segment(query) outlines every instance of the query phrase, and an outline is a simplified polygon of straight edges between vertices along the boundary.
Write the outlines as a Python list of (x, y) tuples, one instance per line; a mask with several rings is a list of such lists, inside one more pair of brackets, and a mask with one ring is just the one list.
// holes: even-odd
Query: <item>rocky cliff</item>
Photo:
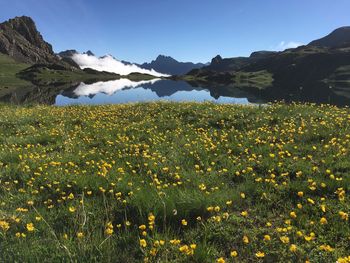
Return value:
[(35, 23), (30, 17), (23, 16), (21, 17), (16, 17), (0, 24), (0, 52), (4, 54), (8, 55), (18, 61), (31, 64), (38, 63), (58, 63), (59, 59), (54, 53), (50, 44), (44, 41), (43, 37), (37, 29)]

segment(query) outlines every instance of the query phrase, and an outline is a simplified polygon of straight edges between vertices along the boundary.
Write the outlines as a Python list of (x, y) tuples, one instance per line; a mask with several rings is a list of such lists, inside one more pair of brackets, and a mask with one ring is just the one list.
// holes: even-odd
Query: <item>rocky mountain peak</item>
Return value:
[(90, 56), (95, 56), (95, 55), (91, 50), (87, 50), (89, 51), (82, 53), (87, 55)]
[(0, 24), (0, 52), (8, 55), (14, 58), (15, 60), (27, 63), (54, 63), (59, 60), (53, 52), (52, 47), (49, 43), (45, 42), (42, 36), (39, 31), (38, 31), (34, 21), (29, 17), (25, 16), (16, 17)]
[(220, 55), (218, 55), (212, 59), (211, 64), (216, 64), (220, 63), (223, 59)]

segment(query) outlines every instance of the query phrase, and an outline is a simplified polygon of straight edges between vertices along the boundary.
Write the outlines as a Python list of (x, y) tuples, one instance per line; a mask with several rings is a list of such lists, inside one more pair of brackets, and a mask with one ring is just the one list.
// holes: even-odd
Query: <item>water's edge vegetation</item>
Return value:
[(65, 107), (0, 105), (0, 258), (5, 261), (28, 262), (143, 262), (264, 262), (350, 262), (349, 190), (350, 186), (350, 109), (325, 105), (275, 104), (264, 107), (214, 104), (208, 103), (158, 103), (147, 103), (94, 106), (73, 106)]

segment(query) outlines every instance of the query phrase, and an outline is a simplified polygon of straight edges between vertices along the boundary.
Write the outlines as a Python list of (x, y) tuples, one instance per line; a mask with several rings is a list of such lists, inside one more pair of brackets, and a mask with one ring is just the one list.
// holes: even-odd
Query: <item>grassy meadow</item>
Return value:
[(17, 77), (16, 74), (30, 66), (30, 65), (22, 63), (17, 62), (8, 56), (0, 53), (0, 92), (4, 89), (8, 89), (10, 88), (27, 86), (31, 83)]
[(48, 106), (17, 106), (0, 105), (0, 261), (5, 262), (244, 262), (350, 262), (350, 226), (349, 222), (350, 204), (350, 109), (328, 106), (275, 104), (261, 107), (202, 103), (159, 103), (151, 103), (93, 106), (52, 107)]

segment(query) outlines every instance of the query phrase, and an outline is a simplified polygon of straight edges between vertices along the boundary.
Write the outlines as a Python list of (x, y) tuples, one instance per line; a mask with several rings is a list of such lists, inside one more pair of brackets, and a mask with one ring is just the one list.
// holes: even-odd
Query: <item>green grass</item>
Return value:
[(18, 63), (8, 56), (0, 53), (0, 90), (3, 89), (12, 88), (22, 86), (28, 86), (30, 83), (17, 77), (16, 76), (17, 73), (26, 68), (30, 66), (30, 65), (22, 63)]
[[(20, 107), (0, 105), (0, 258), (5, 262), (213, 262), (219, 259), (229, 262), (333, 262), (340, 258), (350, 256), (350, 224), (347, 216), (350, 212), (350, 109), (328, 106), (276, 104), (262, 107), (188, 103), (147, 103), (120, 105), (53, 107), (45, 106)], [(244, 235), (249, 239), (249, 243), (243, 243)], [(232, 251), (237, 251), (237, 257), (231, 257)]]

